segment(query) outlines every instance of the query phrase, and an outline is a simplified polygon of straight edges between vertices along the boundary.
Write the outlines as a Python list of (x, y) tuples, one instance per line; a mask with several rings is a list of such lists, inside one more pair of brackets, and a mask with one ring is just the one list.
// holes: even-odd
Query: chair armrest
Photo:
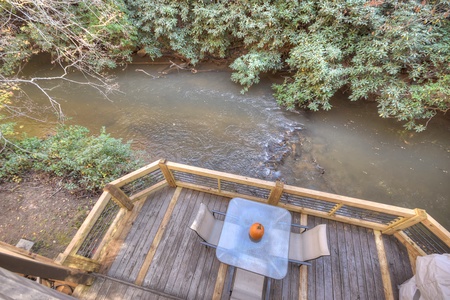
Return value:
[(292, 223), (291, 226), (294, 227), (307, 229), (311, 228), (309, 226), (297, 224), (296, 223)]
[(312, 264), (308, 262), (301, 261), (289, 259), (288, 261), (291, 263), (302, 265), (306, 265), (311, 266)]
[(214, 210), (212, 210), (213, 215), (217, 213), (217, 214), (225, 216), (227, 214), (225, 213), (220, 211)]
[(217, 248), (217, 245), (212, 244), (204, 241), (201, 241), (200, 243), (206, 246), (214, 248)]

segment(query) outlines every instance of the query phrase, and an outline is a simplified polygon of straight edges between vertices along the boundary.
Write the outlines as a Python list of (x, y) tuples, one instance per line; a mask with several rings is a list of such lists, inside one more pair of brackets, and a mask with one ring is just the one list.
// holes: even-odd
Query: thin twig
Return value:
[(160, 78), (160, 76), (155, 76), (151, 74), (150, 74), (147, 72), (141, 69), (137, 69), (134, 71), (138, 72), (142, 72), (147, 75), (152, 77), (154, 79)]

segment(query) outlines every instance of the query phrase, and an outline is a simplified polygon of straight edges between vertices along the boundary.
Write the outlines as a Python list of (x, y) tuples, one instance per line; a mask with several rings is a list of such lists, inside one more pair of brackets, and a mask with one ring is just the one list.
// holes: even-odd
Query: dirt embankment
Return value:
[(53, 259), (64, 250), (86, 217), (96, 200), (97, 196), (81, 197), (66, 191), (55, 181), (45, 177), (32, 174), (18, 183), (6, 183), (0, 184), (0, 240), (15, 246), (21, 238), (35, 242), (31, 251)]

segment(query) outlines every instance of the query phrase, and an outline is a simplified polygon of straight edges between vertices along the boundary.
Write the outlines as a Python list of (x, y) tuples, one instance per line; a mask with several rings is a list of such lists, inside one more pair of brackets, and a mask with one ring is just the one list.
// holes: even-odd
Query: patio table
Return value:
[[(216, 251), (216, 255), (219, 260), (224, 263), (275, 279), (282, 279), (287, 275), (288, 262), (289, 242), (291, 226), (291, 215), (288, 210), (278, 207), (240, 198), (233, 198), (229, 204), (225, 218), (223, 227)], [(260, 241), (254, 242), (249, 235), (249, 229), (252, 224), (258, 222), (264, 226), (264, 234)]]

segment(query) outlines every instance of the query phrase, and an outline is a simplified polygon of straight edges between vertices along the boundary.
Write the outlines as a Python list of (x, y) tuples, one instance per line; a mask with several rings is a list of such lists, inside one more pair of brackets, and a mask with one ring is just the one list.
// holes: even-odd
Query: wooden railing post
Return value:
[(159, 166), (167, 182), (170, 187), (176, 187), (175, 179), (174, 178), (172, 173), (166, 164), (166, 159), (161, 159), (159, 162)]
[(396, 222), (389, 226), (381, 232), (384, 234), (391, 235), (401, 230), (405, 229), (414, 225), (422, 221), (423, 220), (427, 219), (427, 214), (425, 210), (416, 208), (415, 210), (414, 208), (415, 214), (415, 215), (409, 218), (404, 219), (399, 222)]
[(283, 192), (284, 183), (278, 180), (275, 182), (275, 186), (272, 189), (269, 196), (268, 203), (268, 204), (272, 205), (277, 206)]
[(125, 208), (129, 211), (133, 210), (134, 205), (133, 204), (126, 194), (119, 188), (114, 185), (110, 184), (106, 184), (106, 185), (103, 190), (111, 194), (113, 201), (118, 205), (123, 208)]

